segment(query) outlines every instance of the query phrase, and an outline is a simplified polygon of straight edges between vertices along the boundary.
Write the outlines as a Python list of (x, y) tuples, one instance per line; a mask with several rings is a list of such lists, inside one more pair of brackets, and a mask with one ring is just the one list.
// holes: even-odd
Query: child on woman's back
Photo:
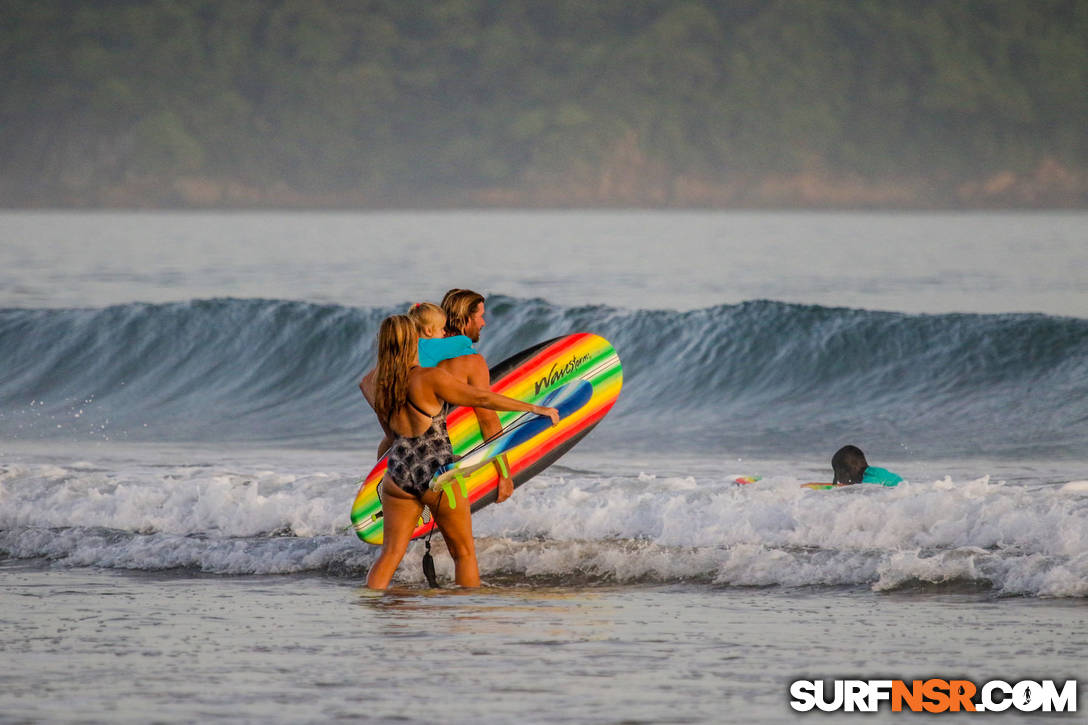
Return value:
[(434, 367), (443, 360), (461, 356), (475, 354), (471, 339), (464, 335), (443, 337), (446, 320), (446, 315), (442, 308), (430, 302), (414, 303), (406, 315), (416, 324), (419, 331), (418, 351), (420, 367)]

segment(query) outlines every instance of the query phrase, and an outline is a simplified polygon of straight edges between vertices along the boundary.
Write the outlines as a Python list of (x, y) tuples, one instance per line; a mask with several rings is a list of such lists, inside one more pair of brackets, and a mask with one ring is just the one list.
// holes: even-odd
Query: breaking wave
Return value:
[[(592, 331), (612, 341), (625, 365), (625, 390), (609, 420), (591, 438), (610, 446), (652, 442), (688, 450), (821, 451), (846, 438), (871, 445), (924, 451), (926, 455), (1057, 456), (1077, 454), (1088, 432), (1088, 320), (1031, 314), (975, 315), (916, 315), (757, 301), (686, 312), (557, 306), (541, 299), (490, 298), (489, 323), (479, 348), (492, 364), (544, 339), (575, 331)], [(130, 304), (100, 309), (0, 309), (0, 436), (18, 440), (249, 441), (351, 447), (377, 435), (377, 427), (354, 386), (373, 361), (373, 341), (379, 320), (400, 308), (355, 308), (284, 301), (217, 299), (160, 305)]]

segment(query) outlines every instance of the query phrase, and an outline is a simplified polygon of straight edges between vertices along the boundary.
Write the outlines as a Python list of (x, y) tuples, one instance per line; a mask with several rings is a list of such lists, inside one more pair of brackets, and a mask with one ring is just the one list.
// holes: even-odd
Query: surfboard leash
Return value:
[[(422, 567), (424, 575), (428, 583), (431, 588), (440, 588), (437, 580), (433, 558), (431, 554), (431, 538), (438, 525), (434, 524), (428, 533), (425, 540), (425, 551), (422, 561)], [(437, 506), (441, 505), (442, 496), (446, 491), (440, 491), (438, 502)], [(434, 521), (434, 513), (432, 512), (431, 516)]]

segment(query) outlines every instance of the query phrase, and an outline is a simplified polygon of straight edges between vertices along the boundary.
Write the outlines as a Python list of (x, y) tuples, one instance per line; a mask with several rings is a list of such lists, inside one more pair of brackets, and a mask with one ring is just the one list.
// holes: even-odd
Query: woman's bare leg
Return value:
[(382, 481), (383, 541), (380, 555), (371, 568), (367, 577), (367, 587), (382, 590), (387, 588), (406, 551), (422, 510), (422, 502), (388, 481)]
[(423, 501), (433, 512), (436, 524), (444, 539), (455, 565), (455, 580), (458, 585), (465, 587), (476, 587), (480, 585), (480, 580), (471, 523), (471, 502), (461, 493), (459, 485), (448, 487), (455, 497), (456, 508), (451, 509), (444, 493), (433, 491), (426, 492), (423, 496)]

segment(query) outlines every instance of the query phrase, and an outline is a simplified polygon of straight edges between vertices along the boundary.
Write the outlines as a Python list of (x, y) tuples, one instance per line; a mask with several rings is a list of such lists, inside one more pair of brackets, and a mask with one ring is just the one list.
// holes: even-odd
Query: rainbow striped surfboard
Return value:
[[(471, 466), (474, 458), (489, 460), (501, 452), (516, 488), (553, 463), (593, 429), (614, 405), (622, 387), (622, 364), (612, 345), (606, 339), (587, 333), (578, 333), (541, 343), (511, 357), (491, 369), (492, 391), (517, 399), (560, 408), (562, 418), (557, 426), (540, 425), (519, 412), (498, 412), (504, 431), (501, 437), (484, 445), (473, 411), (465, 407), (456, 408), (447, 417), (447, 425), (454, 453), (464, 457), (457, 484), (466, 488), (473, 512), (495, 502), (499, 475), (495, 465)], [(363, 481), (351, 508), (351, 519), (354, 530), (363, 541), (375, 545), (382, 544), (383, 525), (378, 488), (387, 468), (384, 456)], [(426, 508), (412, 538), (428, 534), (434, 525)]]

